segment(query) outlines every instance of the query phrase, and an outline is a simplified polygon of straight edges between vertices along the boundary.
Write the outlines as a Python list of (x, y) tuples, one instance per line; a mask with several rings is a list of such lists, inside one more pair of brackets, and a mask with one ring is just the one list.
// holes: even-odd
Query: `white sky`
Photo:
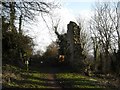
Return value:
[[(91, 15), (90, 16), (91, 10), (91, 5), (94, 4), (93, 0), (89, 0), (91, 1), (89, 3), (88, 0), (85, 0), (83, 3), (82, 0), (75, 0), (74, 2), (71, 0), (60, 0), (61, 7), (58, 10), (57, 8), (54, 12), (53, 11), (54, 15), (53, 19), (56, 19), (59, 20), (56, 18), (60, 18), (60, 26), (61, 28), (57, 31), (61, 33), (62, 32), (66, 32), (67, 30), (67, 24), (71, 21), (75, 21), (76, 23), (76, 17), (80, 16), (80, 17), (84, 18), (89, 19)], [(47, 20), (48, 25), (51, 30), (47, 30), (49, 29), (47, 28), (45, 23), (41, 17), (42, 16), (37, 16), (37, 20), (36, 23), (35, 23), (32, 25), (30, 25), (30, 30), (26, 33), (29, 33), (30, 36), (35, 37), (34, 41), (37, 45), (35, 46), (35, 50), (40, 50), (45, 51), (46, 48), (51, 42), (56, 40), (56, 34), (55, 36), (53, 29), (52, 31), (51, 23), (51, 19), (47, 16), (45, 16), (46, 22)]]
[[(95, 0), (58, 0), (59, 3), (60, 1), (61, 7), (60, 9), (56, 9), (53, 13), (54, 17), (53, 18), (54, 20), (60, 17), (61, 19), (60, 23), (60, 27), (61, 27), (58, 32), (60, 32), (61, 34), (62, 31), (65, 32), (67, 31), (67, 24), (71, 21), (75, 21), (76, 23), (76, 17), (80, 16), (82, 19), (89, 20), (91, 16), (93, 13), (92, 9), (95, 2)], [(45, 23), (41, 17), (42, 16), (37, 16), (37, 22), (30, 26), (31, 29), (29, 31), (30, 36), (35, 37), (34, 41), (37, 45), (36, 47), (35, 45), (35, 50), (40, 50), (45, 51), (46, 48), (51, 42), (56, 40), (56, 37), (53, 30), (52, 30), (51, 23), (51, 19), (47, 16), (45, 16), (45, 18), (49, 27), (51, 30), (47, 30), (49, 29), (47, 28)], [(101, 1), (110, 1), (108, 0), (98, 0)], [(118, 0), (113, 0), (116, 1)]]

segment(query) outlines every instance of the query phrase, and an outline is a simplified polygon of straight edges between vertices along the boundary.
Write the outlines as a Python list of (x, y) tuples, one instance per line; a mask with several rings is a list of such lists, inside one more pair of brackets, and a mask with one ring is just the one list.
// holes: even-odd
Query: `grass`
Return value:
[(100, 81), (96, 79), (85, 76), (79, 74), (71, 73), (60, 73), (56, 74), (56, 79), (60, 81), (60, 85), (65, 88), (105, 88), (105, 85), (102, 85)]
[(47, 79), (48, 75), (49, 74), (42, 73), (37, 71), (31, 70), (28, 72), (24, 69), (21, 69), (17, 67), (10, 65), (5, 65), (7, 66), (3, 66), (3, 77), (2, 75), (3, 82), (3, 87), (12, 87), (27, 88), (49, 88), (46, 84), (47, 81), (44, 81)]
[[(63, 88), (104, 88), (109, 87), (106, 84), (107, 81), (102, 79), (97, 78), (93, 78), (85, 76), (82, 75), (78, 73), (63, 72), (63, 68), (62, 70), (60, 70), (56, 68), (44, 67), (46, 68), (40, 67), (42, 68), (38, 67), (30, 67), (30, 69), (27, 73), (26, 69), (22, 69), (18, 67), (10, 65), (6, 65), (2, 67), (3, 74), (2, 72), (3, 76), (2, 74), (3, 82), (3, 87), (10, 87), (27, 88), (51, 88), (53, 86), (54, 88), (54, 85), (49, 82), (54, 82), (53, 78), (51, 81), (50, 76), (51, 78), (50, 74), (52, 74), (53, 75), (55, 79), (57, 84)], [(55, 71), (56, 69), (56, 73)]]

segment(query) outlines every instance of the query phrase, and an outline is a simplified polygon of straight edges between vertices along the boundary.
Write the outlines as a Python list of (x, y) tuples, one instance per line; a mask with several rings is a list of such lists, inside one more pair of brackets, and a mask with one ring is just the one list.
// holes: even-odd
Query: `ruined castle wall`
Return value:
[(73, 61), (74, 55), (74, 46), (73, 33), (73, 26), (71, 22), (70, 22), (67, 27), (68, 28), (67, 33), (67, 40), (69, 47), (70, 59), (70, 61)]
[(71, 21), (68, 25), (67, 35), (67, 39), (69, 44), (70, 58), (70, 63), (71, 61), (72, 65), (77, 66), (78, 65), (82, 65), (82, 63), (81, 63), (83, 59), (82, 53), (83, 49), (81, 48), (80, 39), (80, 29), (78, 25), (74, 22)]

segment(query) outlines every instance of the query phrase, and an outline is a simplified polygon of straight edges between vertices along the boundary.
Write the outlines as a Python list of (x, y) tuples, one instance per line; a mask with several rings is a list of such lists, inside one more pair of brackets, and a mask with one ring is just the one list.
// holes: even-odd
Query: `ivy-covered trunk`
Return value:
[(15, 21), (15, 16), (16, 18), (15, 13), (15, 2), (9, 2), (10, 8), (10, 30), (15, 33), (16, 31), (14, 23)]
[(70, 21), (70, 23), (68, 25), (67, 38), (69, 45), (70, 56), (70, 60), (69, 60), (72, 66), (77, 70), (82, 72), (84, 69), (83, 70), (84, 66), (84, 62), (83, 64), (85, 57), (83, 53), (83, 48), (81, 47), (80, 36), (80, 32), (81, 28), (74, 22)]

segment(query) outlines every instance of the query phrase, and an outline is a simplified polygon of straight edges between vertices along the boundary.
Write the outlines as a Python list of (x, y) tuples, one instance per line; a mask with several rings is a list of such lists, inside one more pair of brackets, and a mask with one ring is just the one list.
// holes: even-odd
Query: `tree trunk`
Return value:
[(9, 2), (10, 6), (10, 29), (12, 32), (16, 32), (14, 25), (15, 17), (15, 2)]
[(19, 20), (19, 33), (22, 34), (21, 25), (22, 27), (22, 15), (20, 15)]

